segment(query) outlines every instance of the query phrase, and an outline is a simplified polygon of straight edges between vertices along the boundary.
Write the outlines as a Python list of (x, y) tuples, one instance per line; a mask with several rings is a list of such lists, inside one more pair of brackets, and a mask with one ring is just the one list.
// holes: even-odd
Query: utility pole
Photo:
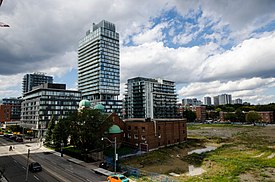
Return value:
[(28, 149), (27, 161), (26, 172), (26, 177), (25, 182), (29, 181), (28, 180), (28, 176), (29, 166), (28, 168), (29, 163), (30, 149)]
[(114, 171), (116, 175), (116, 162), (118, 159), (118, 155), (116, 151), (117, 144), (116, 137), (114, 137), (114, 141), (112, 141), (105, 137), (101, 138), (101, 140), (107, 139), (105, 140), (107, 140), (112, 144), (114, 144)]

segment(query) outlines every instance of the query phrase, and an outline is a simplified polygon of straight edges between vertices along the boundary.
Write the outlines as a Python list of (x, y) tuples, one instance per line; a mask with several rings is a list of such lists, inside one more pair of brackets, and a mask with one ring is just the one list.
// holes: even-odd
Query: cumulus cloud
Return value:
[(216, 81), (206, 82), (195, 82), (188, 85), (179, 90), (179, 95), (187, 97), (198, 95), (216, 95), (221, 94), (227, 92), (231, 93), (236, 92), (234, 93), (240, 93), (235, 95), (239, 96), (243, 96), (253, 92), (255, 93), (255, 89), (261, 88), (263, 87), (267, 87), (271, 84), (275, 84), (275, 78), (265, 78), (253, 77), (255, 78), (248, 79), (244, 79), (233, 81), (222, 82), (217, 80)]
[[(209, 1), (154, 0), (150, 1), (95, 0), (91, 1), (81, 0), (77, 2), (68, 0), (45, 1), (28, 0), (24, 1), (5, 1), (1, 7), (1, 21), (7, 23), (12, 27), (0, 30), (0, 90), (1, 96), (7, 94), (7, 89), (12, 93), (21, 93), (21, 81), (24, 74), (40, 71), (56, 76), (61, 77), (71, 71), (77, 69), (77, 53), (78, 41), (84, 36), (86, 31), (91, 28), (93, 22), (97, 23), (103, 19), (113, 22), (120, 34), (121, 54), (121, 84), (131, 77), (138, 76), (169, 79), (174, 81), (178, 84), (184, 83), (188, 85), (188, 90), (181, 89), (182, 93), (196, 94), (203, 94), (195, 90), (193, 84), (199, 87), (204, 84), (211, 91), (210, 85), (214, 87), (210, 93), (216, 93), (215, 90), (227, 92), (231, 91), (244, 97), (246, 95), (252, 98), (251, 90), (255, 89), (253, 83), (260, 87), (266, 88), (268, 84), (274, 85), (273, 81), (267, 84), (266, 79), (274, 78), (275, 63), (273, 59), (274, 55), (275, 36), (274, 31), (269, 29), (269, 33), (258, 33), (258, 29), (263, 27), (275, 19), (274, 2), (269, 0), (262, 2), (254, 0), (248, 2), (239, 0)], [(203, 43), (187, 47), (183, 46), (196, 39), (208, 40)], [(177, 11), (180, 18), (167, 18), (171, 9)], [(181, 46), (168, 45), (170, 38), (173, 43)], [(230, 86), (235, 84), (240, 89), (235, 90)], [(235, 46), (228, 48), (223, 47), (230, 43)], [(12, 78), (13, 82), (7, 83), (6, 78)], [(246, 84), (242, 89), (240, 84)], [(190, 23), (193, 17), (195, 22)], [(170, 36), (168, 41), (166, 36)]]
[(201, 80), (222, 79), (226, 80), (230, 79), (234, 79), (242, 77), (249, 78), (257, 76), (262, 77), (269, 77), (274, 76), (275, 63), (274, 61), (275, 53), (274, 49), (275, 41), (275, 32), (270, 35), (259, 38), (252, 38), (244, 41), (237, 46), (221, 54), (214, 55), (205, 61), (200, 68), (202, 71), (199, 76)]

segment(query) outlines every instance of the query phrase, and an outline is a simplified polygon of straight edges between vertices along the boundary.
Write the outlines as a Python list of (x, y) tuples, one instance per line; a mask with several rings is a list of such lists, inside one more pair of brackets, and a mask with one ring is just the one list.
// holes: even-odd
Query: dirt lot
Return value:
[[(180, 145), (161, 149), (140, 157), (125, 161), (124, 163), (140, 169), (141, 171), (154, 172), (167, 175), (172, 172), (180, 175), (172, 178), (176, 181), (242, 181), (253, 181), (275, 181), (275, 126), (266, 126), (262, 127), (258, 126), (229, 125), (209, 124), (204, 125), (188, 125), (188, 141), (185, 143)], [(208, 145), (215, 146), (218, 148), (212, 151), (200, 154), (194, 154), (188, 155), (188, 152), (197, 148), (203, 148)], [(200, 169), (204, 173), (197, 175), (188, 175), (188, 171), (190, 170), (190, 166)], [(143, 179), (140, 181), (147, 181)]]

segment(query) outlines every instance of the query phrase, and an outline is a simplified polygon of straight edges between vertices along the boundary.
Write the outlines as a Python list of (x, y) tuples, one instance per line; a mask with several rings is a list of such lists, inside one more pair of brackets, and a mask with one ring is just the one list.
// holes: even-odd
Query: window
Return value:
[(142, 132), (145, 132), (145, 127), (142, 127)]
[(146, 137), (145, 136), (141, 136), (141, 138), (144, 142), (146, 139)]

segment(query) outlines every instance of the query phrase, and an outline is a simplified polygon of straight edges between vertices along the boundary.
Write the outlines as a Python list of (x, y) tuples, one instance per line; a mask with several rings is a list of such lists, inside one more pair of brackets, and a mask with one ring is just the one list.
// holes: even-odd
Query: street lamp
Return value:
[(105, 137), (101, 138), (102, 142), (105, 138), (107, 140), (112, 144), (114, 144), (114, 171), (116, 175), (116, 161), (118, 160), (118, 156), (116, 152), (116, 137), (114, 137), (114, 141), (112, 141)]

